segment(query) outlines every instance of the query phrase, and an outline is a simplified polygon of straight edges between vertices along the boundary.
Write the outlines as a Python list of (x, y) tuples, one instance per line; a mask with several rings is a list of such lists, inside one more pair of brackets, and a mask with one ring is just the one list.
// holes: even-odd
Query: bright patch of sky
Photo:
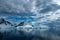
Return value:
[(54, 3), (58, 5), (60, 5), (60, 0), (53, 0), (53, 4)]

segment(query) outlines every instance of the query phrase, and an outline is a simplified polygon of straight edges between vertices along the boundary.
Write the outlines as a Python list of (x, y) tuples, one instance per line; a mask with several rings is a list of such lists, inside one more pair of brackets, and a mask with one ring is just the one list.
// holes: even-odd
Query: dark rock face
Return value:
[(12, 23), (11, 23), (8, 21), (7, 21), (3, 18), (0, 19), (0, 24), (3, 24), (8, 25), (8, 24), (12, 26), (13, 26)]
[(0, 20), (0, 24), (5, 23), (5, 21), (2, 17)]
[(24, 22), (20, 22), (22, 23), (18, 24), (18, 26), (23, 26), (24, 24)]
[(21, 22), (17, 25), (15, 27), (19, 26), (23, 26), (24, 25), (24, 21), (22, 22)]

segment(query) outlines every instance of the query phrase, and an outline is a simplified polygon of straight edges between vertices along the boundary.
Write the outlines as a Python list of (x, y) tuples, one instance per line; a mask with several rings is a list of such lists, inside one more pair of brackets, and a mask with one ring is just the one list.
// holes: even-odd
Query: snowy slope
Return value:
[(8, 21), (7, 22), (4, 18), (0, 18), (0, 32), (10, 31), (13, 30), (14, 27), (13, 24)]

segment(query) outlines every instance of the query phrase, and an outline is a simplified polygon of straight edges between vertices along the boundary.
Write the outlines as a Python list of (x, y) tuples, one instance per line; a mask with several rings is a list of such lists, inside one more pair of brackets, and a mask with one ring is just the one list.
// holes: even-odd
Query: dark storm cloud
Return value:
[(30, 11), (32, 7), (32, 6), (31, 2), (29, 2), (26, 0), (0, 0), (0, 14), (5, 14), (9, 15), (7, 14), (16, 15), (20, 15), (20, 16), (22, 15), (25, 16), (23, 15), (27, 16), (36, 15), (30, 12)]
[[(2, 14), (6, 15), (5, 14), (9, 15), (7, 14), (14, 15), (21, 15), (19, 16), (23, 15), (24, 17), (24, 15), (28, 16), (26, 15), (31, 16), (32, 14), (32, 16), (39, 13), (43, 13), (47, 12), (57, 9), (59, 9), (53, 6), (49, 5), (46, 4), (51, 4), (51, 0), (50, 1), (48, 0), (0, 0), (0, 15)], [(40, 10), (42, 7), (43, 9), (40, 11)], [(34, 1), (36, 1), (35, 3), (34, 5)], [(33, 11), (34, 12), (31, 11), (32, 9)], [(35, 6), (35, 10), (34, 8)]]

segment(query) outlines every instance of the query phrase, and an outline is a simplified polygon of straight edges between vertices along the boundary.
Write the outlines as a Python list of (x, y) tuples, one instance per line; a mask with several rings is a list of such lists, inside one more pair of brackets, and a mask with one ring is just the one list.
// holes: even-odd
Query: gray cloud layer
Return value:
[(51, 11), (58, 9), (59, 9), (60, 6), (59, 6), (52, 4), (51, 0), (0, 0), (0, 14), (4, 14), (7, 15), (5, 14), (9, 15), (7, 14), (14, 15), (21, 15), (19, 16), (23, 15), (21, 16), (27, 15), (25, 16), (29, 15), (27, 16), (31, 15), (29, 16), (34, 15), (36, 15), (34, 14), (39, 15), (41, 13), (45, 13)]

